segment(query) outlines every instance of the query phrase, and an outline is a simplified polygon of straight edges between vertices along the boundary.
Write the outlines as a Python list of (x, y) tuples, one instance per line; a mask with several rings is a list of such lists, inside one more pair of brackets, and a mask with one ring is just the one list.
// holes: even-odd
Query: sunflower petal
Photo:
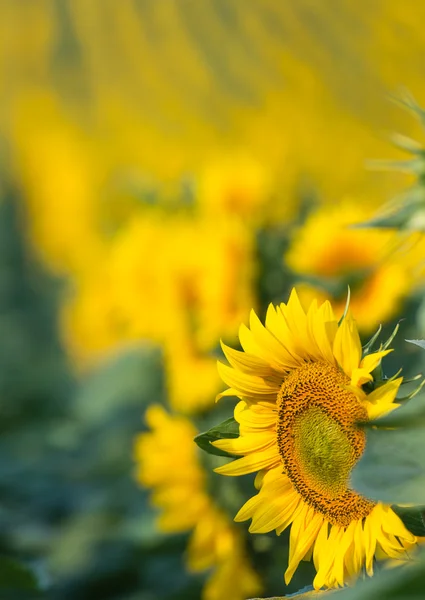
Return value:
[(271, 468), (277, 465), (281, 460), (276, 446), (253, 454), (248, 455), (213, 470), (221, 474), (231, 476), (239, 476), (266, 468)]
[(339, 327), (334, 339), (333, 352), (336, 359), (343, 370), (350, 378), (354, 369), (358, 368), (361, 360), (362, 349), (358, 332), (356, 325), (350, 314), (347, 314)]

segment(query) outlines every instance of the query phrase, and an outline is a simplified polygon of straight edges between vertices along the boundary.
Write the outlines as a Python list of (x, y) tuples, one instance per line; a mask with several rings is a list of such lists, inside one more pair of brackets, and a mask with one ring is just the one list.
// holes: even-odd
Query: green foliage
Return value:
[(10, 600), (29, 600), (42, 597), (35, 575), (28, 567), (17, 561), (4, 556), (0, 556), (0, 597)]
[[(416, 181), (412, 187), (387, 203), (380, 212), (369, 220), (355, 225), (353, 227), (362, 228), (395, 229), (409, 231), (425, 231), (425, 145), (400, 134), (393, 134), (391, 138), (394, 145), (406, 152), (413, 155), (412, 159), (388, 161), (383, 160), (375, 161), (369, 161), (369, 165), (374, 169), (393, 170), (415, 175)], [(394, 99), (401, 107), (405, 109), (419, 121), (423, 129), (425, 128), (424, 111), (408, 91), (404, 91), (400, 98)]]
[(148, 597), (158, 600), (185, 600), (199, 597), (203, 578), (189, 576), (185, 571), (183, 558), (187, 542), (186, 536), (165, 537), (157, 531), (147, 497), (132, 477), (135, 468), (132, 458), (134, 437), (143, 429), (143, 410), (152, 401), (163, 402), (166, 396), (161, 356), (157, 350), (134, 347), (111, 357), (78, 383), (73, 378), (57, 334), (58, 302), (65, 290), (61, 282), (55, 281), (42, 272), (30, 249), (24, 242), (18, 195), (10, 189), (0, 202), (0, 403), (2, 414), (0, 429), (0, 549), (4, 559), (0, 564), (0, 598), (7, 600), (33, 600), (44, 595), (30, 588), (34, 578), (22, 564), (33, 564), (42, 589), (53, 600), (130, 600)]
[(222, 439), (237, 438), (239, 435), (239, 425), (233, 417), (227, 419), (218, 425), (212, 427), (211, 429), (196, 436), (194, 440), (200, 448), (210, 454), (218, 456), (229, 457), (233, 457), (233, 455), (214, 446), (210, 443)]
[(332, 600), (420, 600), (423, 596), (425, 585), (425, 561), (423, 556), (411, 565), (405, 565), (382, 570), (373, 577), (364, 581), (359, 581), (357, 585), (350, 589), (346, 589), (336, 592), (331, 595)]
[(424, 512), (421, 510), (413, 508), (409, 508), (394, 506), (393, 509), (396, 512), (403, 522), (408, 530), (410, 531), (415, 535), (420, 537), (424, 537), (425, 535)]
[(362, 457), (352, 473), (352, 483), (355, 489), (367, 497), (389, 503), (425, 505), (425, 397), (421, 395), (392, 414), (368, 424), (366, 449)]

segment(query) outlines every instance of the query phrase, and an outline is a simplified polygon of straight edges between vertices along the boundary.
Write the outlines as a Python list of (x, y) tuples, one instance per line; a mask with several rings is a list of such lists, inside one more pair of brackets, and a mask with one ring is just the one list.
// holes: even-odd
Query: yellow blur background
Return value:
[(124, 350), (161, 348), (168, 409), (179, 415), (198, 415), (213, 407), (215, 396), (222, 388), (215, 368), (220, 338), (236, 344), (238, 328), (254, 307), (262, 317), (269, 301), (283, 301), (295, 283), (304, 299), (331, 297), (342, 313), (349, 283), (352, 291), (352, 307), (363, 333), (372, 334), (380, 323), (397, 317), (409, 298), (423, 283), (423, 246), (389, 231), (345, 229), (350, 225), (368, 220), (384, 203), (412, 183), (412, 175), (366, 169), (368, 159), (402, 159), (404, 154), (389, 143), (390, 132), (421, 137), (418, 123), (389, 98), (407, 89), (424, 105), (425, 5), (417, 0), (326, 0), (0, 0), (0, 192), (13, 189), (18, 201), (25, 241), (47, 273), (61, 281), (59, 309), (54, 318), (72, 376), (82, 380)]
[[(306, 1), (176, 0), (69, 0), (3, 1), (0, 6), (1, 127), (3, 164), (18, 182), (25, 201), (31, 239), (45, 265), (72, 282), (62, 317), (63, 335), (72, 358), (84, 368), (119, 344), (143, 338), (165, 344), (177, 404), (194, 362), (206, 375), (196, 403), (209, 394), (215, 378), (203, 356), (221, 337), (230, 335), (255, 303), (255, 235), (259, 228), (290, 223), (305, 196), (313, 193), (326, 206), (336, 206), (347, 198), (371, 212), (405, 183), (399, 176), (366, 171), (365, 159), (398, 156), (388, 143), (387, 132), (398, 130), (411, 134), (414, 123), (387, 98), (404, 86), (421, 99), (425, 44), (421, 30), (425, 9), (419, 2), (319, 2)], [(177, 346), (181, 366), (174, 365), (172, 356)]]

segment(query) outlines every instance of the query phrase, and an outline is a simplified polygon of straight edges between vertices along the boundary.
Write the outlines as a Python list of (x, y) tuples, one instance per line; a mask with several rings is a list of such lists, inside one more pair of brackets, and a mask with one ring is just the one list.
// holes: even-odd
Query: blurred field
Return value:
[[(388, 140), (393, 131), (424, 140), (418, 122), (388, 98), (408, 89), (424, 106), (425, 6), (413, 0), (359, 2), (192, 0), (0, 0), (0, 405), (3, 413), (0, 438), (0, 598), (184, 600), (242, 600), (258, 593), (284, 595), (310, 585), (313, 567), (305, 562), (287, 589), (282, 576), (288, 552), (288, 536), (249, 536), (246, 526), (233, 524), (235, 505), (250, 494), (251, 478), (239, 487), (212, 474), (214, 460), (188, 445), (187, 455), (179, 459), (172, 449), (139, 457), (136, 438), (154, 427), (143, 418), (149, 406), (159, 404), (196, 434), (231, 414), (233, 403), (214, 406), (214, 398), (223, 388), (216, 370), (220, 339), (236, 344), (239, 325), (254, 307), (263, 318), (268, 302), (285, 300), (293, 285), (299, 286), (303, 300), (331, 298), (342, 315), (349, 284), (353, 310), (366, 340), (382, 322), (389, 332), (400, 318), (405, 318), (399, 342), (405, 375), (414, 375), (424, 368), (419, 348), (402, 346), (404, 339), (425, 337), (425, 309), (422, 302), (424, 253), (421, 235), (391, 230), (346, 229), (373, 216), (380, 207), (414, 182), (412, 173), (366, 169), (367, 159), (402, 159), (406, 156)], [(162, 512), (180, 513), (186, 505), (176, 491), (159, 492), (176, 465), (190, 472), (187, 497), (196, 498), (213, 531), (207, 541), (196, 538), (196, 509), (183, 524), (176, 518), (161, 528)], [(155, 460), (153, 471), (165, 470), (161, 482), (146, 476), (142, 461)], [(32, 573), (16, 571), (8, 567), (11, 558)], [(389, 372), (400, 366), (389, 356)], [(239, 576), (247, 584), (232, 587)], [(205, 563), (192, 559), (199, 552)]]

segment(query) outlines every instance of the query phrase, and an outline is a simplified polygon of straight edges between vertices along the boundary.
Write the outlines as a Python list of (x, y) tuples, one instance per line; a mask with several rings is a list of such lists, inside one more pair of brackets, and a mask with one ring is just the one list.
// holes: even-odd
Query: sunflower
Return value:
[[(327, 280), (333, 289), (332, 298), (336, 310), (344, 310), (347, 283), (351, 289), (351, 306), (356, 315), (358, 326), (363, 332), (371, 332), (382, 322), (394, 316), (416, 283), (411, 261), (408, 254), (397, 251), (400, 242), (394, 232), (374, 229), (353, 228), (354, 224), (366, 221), (371, 215), (358, 200), (355, 202), (346, 200), (333, 207), (326, 205), (311, 213), (301, 228), (296, 231), (290, 247), (285, 256), (285, 262), (296, 275), (309, 278)], [(304, 283), (298, 286), (301, 302), (307, 302), (319, 297), (332, 300), (323, 287)]]
[(191, 531), (186, 560), (187, 567), (190, 572), (200, 572), (210, 569), (211, 573), (205, 584), (202, 595), (202, 600), (220, 600), (230, 594), (231, 600), (242, 600), (249, 595), (256, 595), (261, 589), (258, 576), (251, 565), (246, 554), (244, 541), (241, 533), (209, 494), (207, 490), (207, 473), (200, 464), (197, 447), (192, 441), (198, 432), (191, 421), (182, 416), (171, 415), (158, 405), (151, 405), (146, 412), (146, 421), (151, 431), (139, 435), (136, 439), (134, 453), (137, 464), (136, 479), (144, 486), (153, 490), (151, 502), (161, 511), (157, 523), (160, 530), (170, 533)]
[[(317, 572), (314, 581), (315, 589), (339, 587), (354, 580), (364, 568), (370, 576), (373, 572), (374, 558), (406, 559), (408, 550), (417, 542), (415, 536), (407, 530), (390, 506), (363, 497), (350, 488), (350, 472), (363, 453), (365, 446), (365, 432), (356, 424), (376, 418), (396, 408), (395, 397), (402, 381), (401, 377), (378, 386), (373, 386), (373, 372), (389, 349), (362, 356), (362, 349), (356, 324), (349, 312), (339, 323), (328, 300), (319, 306), (314, 300), (305, 313), (294, 288), (287, 304), (269, 305), (264, 327), (252, 310), (249, 329), (243, 324), (238, 332), (244, 353), (222, 345), (230, 366), (219, 363), (220, 376), (231, 387), (218, 396), (237, 396), (241, 401), (235, 406), (234, 416), (240, 427), (239, 438), (214, 441), (216, 447), (242, 457), (215, 470), (223, 475), (236, 476), (258, 472), (254, 483), (259, 492), (246, 502), (235, 517), (236, 522), (251, 519), (250, 533), (265, 533), (275, 530), (278, 535), (291, 525), (289, 562), (284, 579), (288, 584), (301, 560), (312, 558)], [(364, 385), (374, 390), (367, 394)]]

